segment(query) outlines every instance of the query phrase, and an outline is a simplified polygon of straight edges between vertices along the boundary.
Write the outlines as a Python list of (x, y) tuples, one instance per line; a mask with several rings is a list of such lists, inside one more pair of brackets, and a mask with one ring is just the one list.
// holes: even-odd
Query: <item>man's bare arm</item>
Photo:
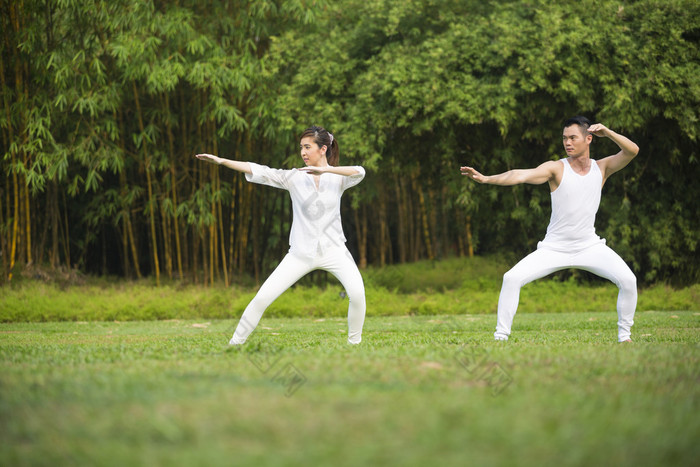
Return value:
[(607, 137), (617, 144), (620, 149), (618, 153), (600, 160), (598, 164), (603, 172), (604, 180), (614, 173), (620, 170), (630, 163), (633, 158), (639, 153), (639, 147), (628, 138), (613, 131), (601, 124), (597, 123), (590, 126), (588, 132), (599, 137)]
[(548, 161), (535, 168), (529, 169), (515, 169), (497, 175), (487, 176), (480, 173), (475, 169), (471, 167), (461, 167), (460, 170), (462, 174), (480, 183), (504, 186), (510, 186), (524, 183), (531, 184), (542, 184), (554, 179), (556, 175), (556, 162), (552, 161)]

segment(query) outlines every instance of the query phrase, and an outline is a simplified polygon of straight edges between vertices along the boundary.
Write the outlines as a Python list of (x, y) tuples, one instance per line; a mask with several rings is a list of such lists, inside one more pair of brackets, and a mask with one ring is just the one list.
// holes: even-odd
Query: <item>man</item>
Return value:
[[(591, 125), (587, 118), (578, 116), (564, 122), (563, 143), (568, 157), (562, 160), (545, 162), (536, 168), (512, 170), (494, 176), (484, 176), (472, 167), (461, 167), (461, 173), (480, 183), (508, 186), (524, 183), (535, 184), (548, 183), (551, 193), (552, 211), (550, 221), (544, 240), (538, 243), (537, 250), (527, 256), (504, 275), (498, 306), (497, 328), (494, 336), (496, 340), (507, 340), (511, 332), (511, 327), (518, 305), (520, 289), (523, 285), (561, 269), (574, 268), (586, 270), (612, 281), (619, 289), (617, 304), (618, 322), (618, 342), (631, 342), (630, 336), (637, 300), (636, 277), (624, 261), (596, 235), (594, 226), (595, 216), (599, 206), (602, 186), (611, 175), (625, 167), (638, 153), (639, 147), (627, 138), (598, 123)], [(590, 158), (590, 146), (593, 136), (609, 138), (619, 146), (620, 152), (597, 161)]]

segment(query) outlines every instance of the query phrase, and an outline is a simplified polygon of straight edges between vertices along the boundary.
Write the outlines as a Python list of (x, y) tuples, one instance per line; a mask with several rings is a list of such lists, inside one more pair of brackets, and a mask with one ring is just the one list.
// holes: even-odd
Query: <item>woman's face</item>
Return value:
[(323, 166), (327, 165), (326, 156), (326, 146), (319, 147), (314, 141), (313, 137), (305, 137), (301, 139), (300, 148), (301, 156), (307, 166)]

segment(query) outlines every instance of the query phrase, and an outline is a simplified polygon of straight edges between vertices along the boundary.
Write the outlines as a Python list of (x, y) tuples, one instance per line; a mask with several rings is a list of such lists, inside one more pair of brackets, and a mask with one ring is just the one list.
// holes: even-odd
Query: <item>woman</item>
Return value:
[(266, 308), (287, 289), (307, 273), (317, 269), (328, 271), (338, 279), (345, 289), (349, 298), (348, 319), (348, 343), (360, 344), (366, 308), (365, 293), (362, 277), (351, 255), (345, 245), (346, 238), (343, 233), (340, 214), (340, 199), (346, 189), (358, 184), (365, 176), (365, 170), (359, 166), (337, 167), (339, 156), (338, 141), (323, 127), (313, 126), (301, 133), (300, 152), (306, 167), (288, 170), (274, 169), (253, 163), (229, 160), (208, 154), (197, 154), (197, 158), (224, 166), (245, 173), (248, 181), (288, 190), (292, 201), (293, 218), (290, 236), (290, 250), (278, 266), (263, 284), (256, 295), (246, 308), (228, 345), (242, 345), (258, 324)]

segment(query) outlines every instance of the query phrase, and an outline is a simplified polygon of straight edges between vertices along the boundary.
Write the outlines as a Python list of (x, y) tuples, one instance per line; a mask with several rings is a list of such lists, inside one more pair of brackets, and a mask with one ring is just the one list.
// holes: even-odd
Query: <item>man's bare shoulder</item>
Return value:
[(559, 186), (563, 177), (564, 169), (564, 164), (562, 160), (550, 160), (541, 164), (537, 169), (547, 173), (548, 177), (548, 181), (552, 192)]
[(547, 168), (556, 169), (563, 168), (563, 160), (549, 160), (544, 162), (539, 166), (546, 166)]
[(563, 173), (564, 164), (562, 160), (551, 160), (544, 162), (538, 166), (538, 169), (547, 171), (553, 175), (555, 175)]

